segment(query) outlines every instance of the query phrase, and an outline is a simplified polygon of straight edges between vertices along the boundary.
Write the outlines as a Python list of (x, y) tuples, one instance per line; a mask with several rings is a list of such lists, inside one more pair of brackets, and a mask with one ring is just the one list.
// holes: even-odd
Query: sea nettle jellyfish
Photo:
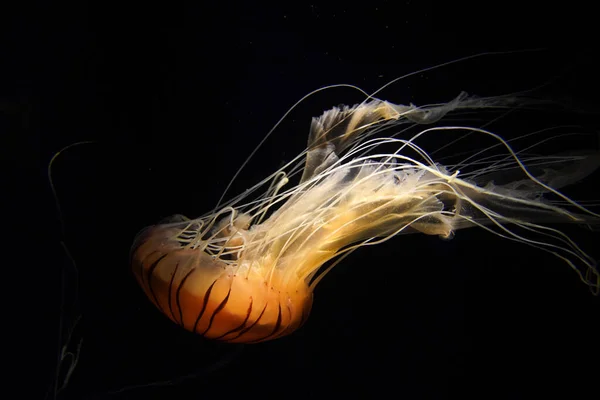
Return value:
[[(421, 106), (397, 104), (369, 95), (360, 104), (332, 108), (311, 121), (307, 148), (293, 160), (247, 191), (196, 219), (177, 215), (145, 229), (136, 238), (131, 251), (131, 266), (137, 280), (150, 300), (170, 319), (184, 328), (207, 338), (236, 343), (253, 343), (276, 339), (294, 332), (308, 319), (315, 287), (332, 268), (351, 252), (361, 247), (374, 245), (403, 234), (418, 233), (450, 238), (460, 229), (475, 228), (549, 252), (568, 264), (596, 294), (599, 289), (599, 274), (594, 260), (580, 249), (566, 234), (553, 227), (558, 223), (574, 223), (588, 226), (599, 225), (600, 215), (563, 194), (558, 189), (587, 177), (600, 163), (600, 152), (572, 152), (555, 155), (539, 154), (545, 144), (571, 138), (574, 132), (558, 128), (533, 131), (507, 140), (475, 118), (493, 111), (498, 119), (513, 110), (546, 107), (542, 102), (515, 96), (480, 98), (462, 93), (446, 103)], [(428, 152), (423, 144), (432, 137), (437, 138), (438, 148)], [(453, 148), (452, 157), (436, 158), (440, 148)], [(467, 126), (454, 124), (458, 117), (471, 121)]]

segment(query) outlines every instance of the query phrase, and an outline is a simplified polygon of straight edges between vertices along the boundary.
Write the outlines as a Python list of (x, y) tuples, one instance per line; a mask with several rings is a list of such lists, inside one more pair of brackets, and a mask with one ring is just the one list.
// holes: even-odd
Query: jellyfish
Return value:
[[(462, 93), (448, 102), (421, 106), (397, 104), (369, 95), (359, 105), (335, 107), (312, 119), (306, 148), (294, 159), (248, 190), (196, 219), (175, 215), (143, 230), (135, 238), (131, 251), (131, 267), (137, 281), (151, 302), (164, 314), (181, 327), (210, 339), (234, 343), (257, 343), (285, 337), (303, 325), (311, 311), (314, 289), (329, 271), (356, 249), (372, 246), (405, 234), (419, 233), (449, 239), (459, 230), (469, 228), (483, 229), (505, 239), (522, 243), (553, 254), (573, 269), (596, 295), (600, 288), (600, 277), (595, 260), (554, 225), (564, 223), (593, 227), (600, 223), (600, 215), (564, 194), (559, 189), (588, 177), (600, 164), (600, 152), (572, 152), (555, 155), (541, 155), (536, 150), (545, 143), (566, 136), (545, 130), (536, 131), (508, 140), (484, 126), (453, 124), (451, 116), (481, 111), (536, 107), (535, 101), (524, 101), (517, 96), (477, 97)], [(429, 137), (442, 138), (459, 150), (468, 141), (475, 150), (456, 152), (448, 159), (436, 157), (437, 151), (427, 151), (422, 142)], [(519, 146), (528, 140), (534, 143)]]

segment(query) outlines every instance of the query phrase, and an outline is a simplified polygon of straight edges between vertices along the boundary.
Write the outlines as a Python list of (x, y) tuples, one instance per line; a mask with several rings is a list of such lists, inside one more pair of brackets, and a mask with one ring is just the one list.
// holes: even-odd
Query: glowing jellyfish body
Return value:
[[(600, 217), (555, 190), (582, 178), (597, 166), (598, 155), (543, 158), (515, 153), (507, 141), (483, 129), (447, 126), (425, 127), (458, 110), (504, 107), (510, 104), (510, 98), (476, 99), (463, 94), (449, 103), (424, 107), (397, 105), (374, 99), (352, 107), (334, 108), (312, 121), (307, 149), (294, 160), (247, 192), (203, 217), (191, 220), (180, 215), (148, 228), (138, 235), (132, 249), (132, 268), (139, 283), (151, 301), (174, 322), (207, 338), (233, 342), (254, 343), (278, 338), (293, 332), (305, 322), (312, 306), (313, 290), (323, 276), (347, 254), (361, 246), (375, 244), (400, 234), (417, 232), (449, 238), (460, 228), (481, 227), (500, 236), (549, 251), (568, 263), (593, 290), (598, 290), (598, 273), (592, 259), (563, 233), (539, 223), (572, 222), (597, 225)], [(460, 130), (472, 140), (492, 139), (492, 143), (458, 164), (442, 165), (420, 147), (420, 139), (428, 135), (440, 135), (452, 130)], [(516, 173), (517, 177), (503, 184), (494, 183), (498, 177)], [(257, 198), (248, 202), (247, 196), (268, 184), (268, 188)], [(297, 186), (284, 190), (284, 186), (301, 172)], [(396, 137), (420, 126), (418, 132), (406, 139)], [(394, 128), (392, 136), (382, 137), (381, 133)], [(494, 157), (484, 153), (492, 148), (496, 150)], [(332, 261), (323, 272), (320, 268), (328, 261)]]

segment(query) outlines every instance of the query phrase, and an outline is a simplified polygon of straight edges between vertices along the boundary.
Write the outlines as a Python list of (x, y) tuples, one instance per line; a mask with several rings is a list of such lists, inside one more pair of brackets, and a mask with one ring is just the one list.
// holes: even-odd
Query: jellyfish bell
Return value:
[[(369, 96), (361, 103), (351, 106), (334, 107), (311, 121), (307, 148), (290, 162), (245, 192), (195, 220), (177, 215), (145, 229), (137, 236), (131, 250), (131, 265), (136, 279), (148, 297), (162, 313), (184, 328), (207, 338), (236, 343), (256, 343), (283, 337), (297, 330), (307, 319), (311, 309), (315, 287), (334, 266), (356, 249), (377, 244), (402, 234), (421, 233), (451, 239), (458, 230), (475, 227), (546, 251), (565, 261), (596, 294), (600, 288), (600, 279), (595, 261), (564, 233), (552, 226), (558, 222), (600, 226), (600, 215), (563, 194), (559, 189), (585, 178), (600, 166), (600, 151), (543, 156), (536, 151), (543, 143), (570, 135), (546, 130), (533, 131), (509, 140), (484, 126), (454, 124), (451, 117), (473, 112), (491, 110), (504, 112), (518, 108), (540, 106), (535, 101), (512, 96), (480, 98), (462, 93), (445, 103), (420, 106), (397, 104)], [(447, 145), (459, 150), (469, 141), (476, 149), (468, 152), (455, 151), (451, 158), (437, 158), (435, 152), (426, 150), (422, 142), (432, 136), (445, 138)]]

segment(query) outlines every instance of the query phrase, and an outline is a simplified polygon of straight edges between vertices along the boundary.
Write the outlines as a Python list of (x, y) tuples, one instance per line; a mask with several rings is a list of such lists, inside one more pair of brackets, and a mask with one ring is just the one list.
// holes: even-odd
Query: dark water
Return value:
[[(135, 283), (128, 267), (128, 251), (135, 234), (143, 227), (177, 212), (193, 217), (211, 209), (241, 162), (288, 108), (309, 91), (334, 83), (352, 83), (370, 92), (399, 75), (479, 52), (545, 47), (545, 52), (485, 57), (413, 77), (386, 90), (379, 96), (394, 102), (423, 104), (450, 100), (462, 90), (484, 96), (527, 89), (559, 77), (547, 91), (576, 109), (597, 111), (594, 48), (586, 39), (586, 25), (578, 11), (578, 31), (562, 30), (574, 11), (555, 11), (544, 18), (520, 9), (482, 10), (481, 16), (469, 17), (464, 10), (409, 3), (375, 2), (358, 6), (329, 7), (313, 5), (259, 7), (228, 4), (154, 7), (92, 6), (22, 8), (15, 13), (7, 29), (2, 92), (3, 158), (21, 171), (11, 183), (16, 192), (38, 202), (26, 215), (44, 236), (35, 251), (28, 247), (30, 294), (24, 301), (37, 338), (26, 347), (34, 361), (23, 375), (36, 383), (36, 392), (26, 398), (42, 398), (55, 370), (62, 269), (65, 283), (64, 324), (82, 315), (73, 340), (84, 339), (79, 362), (67, 389), (58, 397), (68, 399), (204, 398), (346, 396), (416, 398), (531, 398), (568, 389), (571, 399), (590, 389), (597, 369), (600, 304), (564, 263), (547, 254), (476, 231), (461, 232), (449, 243), (435, 237), (407, 236), (353, 254), (318, 286), (311, 318), (299, 332), (277, 341), (244, 347), (209, 342), (179, 329), (155, 310)], [(312, 98), (293, 111), (232, 187), (230, 196), (244, 190), (302, 150), (311, 118), (334, 105), (362, 101), (359, 92), (338, 88)], [(45, 176), (48, 160), (62, 147), (84, 139), (98, 142), (71, 149), (55, 162), (54, 176), (65, 224), (64, 238), (80, 272), (76, 277), (60, 245), (61, 231)], [(598, 235), (572, 227), (567, 231), (598, 259)], [(598, 200), (598, 177), (596, 173), (575, 194)], [(574, 119), (593, 131), (599, 126), (589, 114)], [(171, 380), (173, 384), (134, 389), (130, 386)], [(42, 195), (34, 191), (31, 181), (43, 185)]]

